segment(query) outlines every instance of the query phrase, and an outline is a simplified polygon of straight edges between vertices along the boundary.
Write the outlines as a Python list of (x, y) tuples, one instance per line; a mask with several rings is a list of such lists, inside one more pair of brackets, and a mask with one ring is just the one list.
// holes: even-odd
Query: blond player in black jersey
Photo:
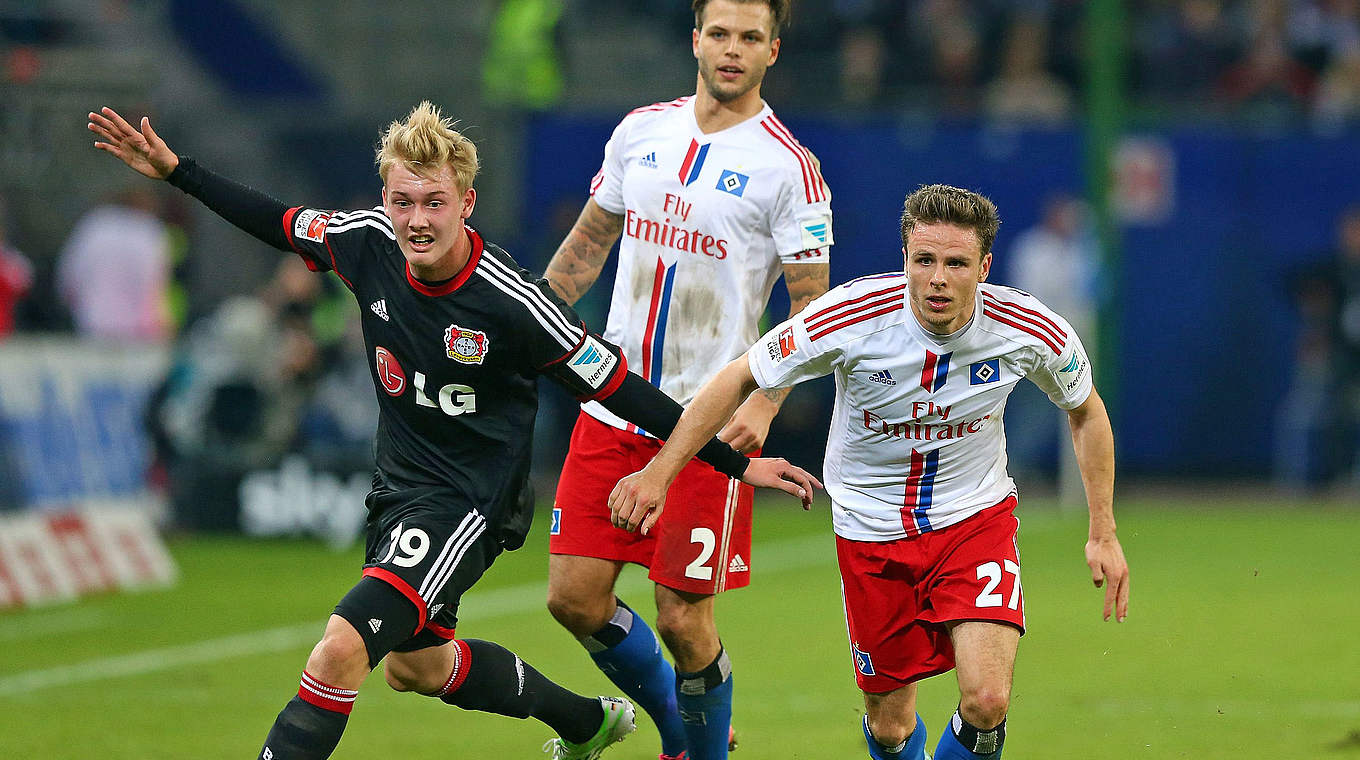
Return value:
[[(473, 183), (478, 167), (476, 148), (427, 102), (384, 131), (377, 158), (384, 203), (371, 210), (343, 212), (289, 205), (219, 176), (171, 150), (144, 117), (136, 129), (110, 108), (89, 114), (88, 128), (100, 138), (94, 145), (149, 178), (167, 180), (243, 230), (280, 250), (296, 252), (315, 271), (334, 271), (357, 298), (380, 410), (363, 577), (340, 601), (307, 661), (297, 696), (280, 712), (258, 756), (262, 760), (320, 760), (335, 750), (364, 677), (386, 658), (385, 679), (393, 689), (432, 696), (454, 706), (543, 721), (559, 733), (548, 745), (555, 758), (592, 758), (633, 730), (633, 706), (626, 699), (584, 697), (563, 689), (496, 643), (455, 637), (458, 603), (501, 551), (521, 546), (533, 512), (527, 472), (536, 406), (536, 376), (546, 375), (583, 400), (599, 400), (642, 426), (667, 433), (679, 415), (679, 406), (629, 371), (618, 349), (590, 332), (552, 290), (465, 224), (477, 201)], [(715, 439), (703, 455), (706, 461), (752, 485), (775, 486), (809, 500), (815, 480), (779, 459), (748, 460)]]

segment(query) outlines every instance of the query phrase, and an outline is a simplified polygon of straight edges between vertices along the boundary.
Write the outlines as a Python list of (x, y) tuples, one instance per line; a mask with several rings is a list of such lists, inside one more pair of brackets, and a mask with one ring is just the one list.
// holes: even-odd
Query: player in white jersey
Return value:
[[(794, 314), (828, 287), (828, 248), (832, 242), (830, 195), (815, 157), (799, 144), (759, 96), (763, 75), (779, 54), (779, 30), (787, 18), (788, 0), (696, 0), (693, 46), (699, 69), (695, 95), (639, 108), (625, 116), (613, 132), (584, 210), (547, 268), (546, 276), (563, 299), (573, 304), (596, 279), (615, 241), (622, 240), (605, 336), (621, 348), (631, 368), (683, 404), (705, 381), (759, 337), (759, 323), (776, 280), (783, 274)], [(613, 528), (606, 499), (617, 478), (637, 470), (661, 447), (659, 441), (596, 404), (586, 404), (578, 420), (554, 504), (548, 605), (555, 618), (581, 641), (604, 672), (648, 711), (662, 734), (661, 758), (724, 758), (729, 744), (731, 669), (718, 637), (712, 609), (716, 592), (747, 585), (750, 573), (751, 490), (704, 465), (688, 469), (670, 496), (691, 506), (647, 537)], [(742, 452), (759, 450), (787, 390), (774, 389), (754, 396), (729, 419), (720, 437)], [(663, 658), (652, 630), (613, 594), (621, 567), (630, 562), (649, 566), (658, 611), (657, 628), (675, 660), (675, 669)]]
[(610, 498), (616, 524), (646, 532), (657, 520), (678, 467), (750, 392), (834, 373), (838, 390), (827, 444), (825, 480), (832, 506), (853, 662), (867, 707), (863, 727), (871, 758), (924, 758), (926, 729), (915, 709), (917, 680), (956, 668), (961, 701), (935, 750), (934, 760), (1000, 758), (1017, 644), (1025, 623), (1016, 535), (1015, 485), (1007, 474), (1003, 417), (1006, 397), (1022, 377), (1034, 382), (1068, 415), (1091, 518), (1085, 555), (1096, 587), (1105, 585), (1104, 616), (1126, 617), (1130, 576), (1112, 517), (1113, 437), (1106, 409), (1093, 387), (1088, 356), (1068, 323), (1029, 294), (986, 283), (999, 218), (991, 201), (974, 192), (933, 184), (908, 195), (902, 219), (905, 271), (853, 280), (815, 300), (800, 314), (775, 328), (704, 386), (659, 454), (644, 470), (621, 481)]

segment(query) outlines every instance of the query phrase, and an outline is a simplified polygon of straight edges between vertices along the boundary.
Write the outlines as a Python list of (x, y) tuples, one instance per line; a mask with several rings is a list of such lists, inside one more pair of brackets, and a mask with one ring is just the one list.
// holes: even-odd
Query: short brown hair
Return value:
[(989, 253), (1001, 223), (996, 206), (990, 199), (973, 191), (942, 184), (922, 185), (906, 197), (901, 218), (901, 238), (905, 249), (910, 232), (919, 224), (945, 223), (972, 230), (977, 235), (983, 257)]
[[(790, 14), (790, 0), (730, 0), (740, 4), (749, 3), (763, 3), (769, 7), (772, 19), (771, 39), (778, 39), (782, 29), (788, 22)], [(692, 0), (692, 10), (695, 16), (695, 28), (701, 30), (703, 26), (703, 15), (709, 0)]]
[(471, 140), (456, 130), (452, 120), (442, 117), (440, 110), (428, 101), (421, 101), (402, 122), (391, 122), (383, 133), (376, 155), (379, 173), (385, 185), (391, 167), (401, 164), (414, 173), (429, 176), (447, 164), (451, 168), (460, 192), (471, 188), (479, 169), (477, 149)]

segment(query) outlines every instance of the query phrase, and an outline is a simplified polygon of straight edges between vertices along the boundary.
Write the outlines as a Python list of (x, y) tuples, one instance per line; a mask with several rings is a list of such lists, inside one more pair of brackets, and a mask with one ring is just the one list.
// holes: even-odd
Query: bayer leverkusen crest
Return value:
[(444, 335), (446, 350), (448, 357), (465, 364), (481, 364), (489, 348), (489, 342), (485, 333), (460, 327), (455, 324), (446, 328)]

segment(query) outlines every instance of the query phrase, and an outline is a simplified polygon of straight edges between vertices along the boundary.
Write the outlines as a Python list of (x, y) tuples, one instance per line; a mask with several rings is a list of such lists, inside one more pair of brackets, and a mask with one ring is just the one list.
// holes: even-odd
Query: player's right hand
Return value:
[(89, 112), (87, 128), (103, 140), (94, 142), (94, 147), (114, 155), (135, 171), (153, 179), (166, 179), (178, 165), (179, 158), (156, 133), (152, 128), (148, 117), (142, 117), (140, 129), (135, 129), (115, 111), (108, 107), (102, 107), (99, 113)]
[(814, 488), (824, 487), (813, 475), (781, 458), (752, 458), (741, 478), (742, 482), (757, 487), (773, 488), (783, 491), (800, 499), (805, 510), (809, 509), (812, 501)]
[(622, 478), (613, 489), (608, 500), (613, 525), (631, 532), (639, 531), (646, 536), (664, 511), (666, 495), (670, 484), (664, 477), (659, 477), (645, 469)]

